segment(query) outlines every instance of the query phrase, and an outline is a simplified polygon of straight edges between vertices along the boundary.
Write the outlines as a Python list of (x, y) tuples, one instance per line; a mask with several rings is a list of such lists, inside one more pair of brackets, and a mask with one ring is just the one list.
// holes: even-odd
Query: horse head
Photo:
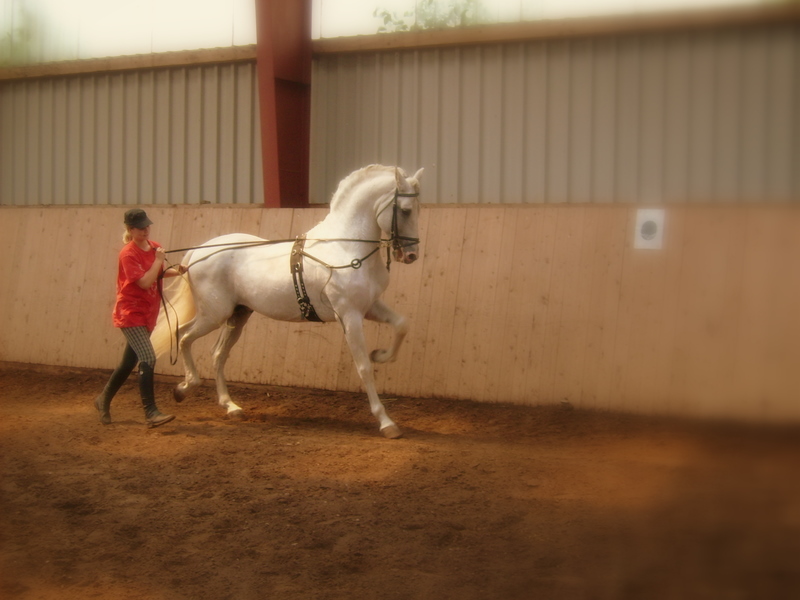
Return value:
[(380, 210), (377, 216), (378, 222), (382, 230), (390, 233), (394, 261), (408, 264), (413, 263), (419, 257), (419, 236), (418, 229), (420, 204), (419, 197), (420, 190), (419, 181), (424, 169), (419, 169), (412, 177), (408, 177), (402, 169), (395, 168), (395, 188), (390, 202)]

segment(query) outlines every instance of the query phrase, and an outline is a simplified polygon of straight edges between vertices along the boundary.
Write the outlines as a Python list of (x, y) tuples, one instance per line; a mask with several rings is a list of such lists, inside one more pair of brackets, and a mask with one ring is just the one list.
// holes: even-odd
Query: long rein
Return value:
[[(244, 248), (287, 243), (296, 244), (300, 241), (373, 243), (377, 246), (364, 257), (353, 259), (349, 264), (339, 265), (331, 265), (300, 248), (300, 255), (308, 258), (330, 269), (360, 268), (362, 264), (382, 248), (387, 247), (387, 270), (389, 270), (391, 262), (390, 248), (399, 249), (419, 243), (420, 239), (400, 235), (397, 220), (397, 197), (418, 197), (420, 193), (404, 193), (396, 189), (392, 201), (382, 208), (376, 216), (380, 216), (391, 204), (393, 211), (391, 226), (391, 235), (389, 239), (368, 240), (348, 238), (305, 238), (304, 234), (292, 239), (266, 240), (225, 243), (189, 247), (165, 251), (166, 254), (180, 253), (203, 248), (221, 248), (197, 260), (193, 264), (204, 261), (220, 252)], [(164, 270), (158, 277), (159, 293), (167, 322), (167, 327), (171, 328), (167, 305), (172, 306), (163, 294), (163, 282)], [(178, 358), (178, 350), (177, 343), (180, 324), (176, 321), (175, 330), (176, 352), (173, 357), (172, 335), (170, 339), (170, 365), (176, 365)], [(186, 274), (191, 265), (186, 265), (184, 272)], [(168, 268), (175, 266), (168, 262)], [(312, 312), (314, 308), (309, 306)]]
[[(387, 247), (387, 271), (390, 267), (391, 259), (388, 248), (399, 249), (419, 243), (420, 239), (399, 235), (399, 228), (397, 222), (397, 197), (419, 197), (419, 192), (406, 193), (395, 190), (392, 200), (377, 213), (376, 217), (383, 213), (391, 205), (393, 210), (391, 228), (391, 237), (387, 239), (370, 240), (349, 238), (307, 238), (303, 235), (290, 239), (268, 240), (223, 243), (182, 248), (166, 251), (166, 254), (178, 253), (205, 248), (221, 248), (221, 249), (197, 260), (194, 264), (204, 261), (220, 252), (242, 248), (289, 243), (294, 243), (302, 237), (305, 241), (324, 242), (348, 242), (376, 244), (375, 248), (364, 257), (353, 259), (350, 263), (342, 265), (332, 265), (302, 250), (302, 255), (330, 269), (360, 268), (362, 264), (383, 247)], [(186, 265), (187, 272), (191, 265)]]
[[(186, 266), (187, 271), (193, 265), (208, 259), (221, 252), (245, 248), (296, 242), (297, 238), (288, 239), (233, 242), (189, 247), (166, 251), (166, 254), (186, 252), (186, 251), (210, 248), (219, 248), (221, 249), (197, 260), (191, 265)], [(326, 242), (356, 242), (377, 244), (376, 248), (362, 258), (355, 258), (349, 264), (341, 265), (331, 265), (303, 251), (304, 256), (316, 261), (325, 266), (332, 269), (353, 268), (360, 268), (361, 264), (383, 247), (393, 244), (394, 240), (390, 239), (371, 240), (344, 238), (303, 238), (307, 241)]]

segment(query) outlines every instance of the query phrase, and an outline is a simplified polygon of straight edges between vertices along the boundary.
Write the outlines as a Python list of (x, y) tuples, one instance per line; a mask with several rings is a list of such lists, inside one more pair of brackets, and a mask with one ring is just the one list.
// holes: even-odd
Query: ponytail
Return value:
[(129, 229), (126, 227), (122, 238), (123, 242), (123, 244), (127, 244), (133, 240), (132, 236)]

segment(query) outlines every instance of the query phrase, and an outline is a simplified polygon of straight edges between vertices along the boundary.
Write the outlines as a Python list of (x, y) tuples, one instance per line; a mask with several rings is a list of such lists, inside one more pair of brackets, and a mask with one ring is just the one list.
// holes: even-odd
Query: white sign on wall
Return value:
[(663, 243), (663, 234), (665, 213), (664, 209), (637, 209), (636, 224), (634, 234), (634, 248), (639, 249), (662, 249)]

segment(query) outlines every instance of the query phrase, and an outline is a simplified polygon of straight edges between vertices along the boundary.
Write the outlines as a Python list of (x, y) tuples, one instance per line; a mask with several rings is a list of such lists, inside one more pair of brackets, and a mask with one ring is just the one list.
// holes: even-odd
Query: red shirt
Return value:
[(142, 250), (132, 241), (123, 247), (119, 255), (116, 302), (113, 313), (113, 322), (115, 327), (120, 328), (143, 326), (151, 333), (155, 327), (158, 315), (160, 299), (158, 277), (150, 288), (144, 290), (136, 283), (148, 272), (155, 260), (155, 252), (152, 248), (161, 247), (157, 242), (149, 241), (151, 249), (147, 251)]

